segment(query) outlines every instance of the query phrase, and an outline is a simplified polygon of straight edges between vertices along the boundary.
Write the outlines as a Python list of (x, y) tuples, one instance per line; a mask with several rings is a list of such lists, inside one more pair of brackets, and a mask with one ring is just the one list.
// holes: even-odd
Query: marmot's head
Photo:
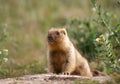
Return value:
[(66, 29), (64, 28), (57, 29), (55, 28), (51, 28), (48, 32), (47, 39), (49, 44), (55, 44), (53, 45), (61, 43), (65, 40), (63, 39), (66, 39), (67, 35)]

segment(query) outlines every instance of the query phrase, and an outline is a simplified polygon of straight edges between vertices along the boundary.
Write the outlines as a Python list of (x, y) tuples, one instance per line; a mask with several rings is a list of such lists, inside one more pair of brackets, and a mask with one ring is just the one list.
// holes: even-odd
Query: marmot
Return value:
[(92, 73), (89, 66), (88, 62), (77, 50), (73, 45), (71, 41), (70, 41), (65, 28), (55, 29), (57, 28), (51, 28), (48, 32), (47, 38), (48, 46), (47, 56), (48, 68), (49, 72), (55, 73), (58, 74), (62, 73), (63, 74), (69, 74), (76, 75), (87, 76), (92, 77)]

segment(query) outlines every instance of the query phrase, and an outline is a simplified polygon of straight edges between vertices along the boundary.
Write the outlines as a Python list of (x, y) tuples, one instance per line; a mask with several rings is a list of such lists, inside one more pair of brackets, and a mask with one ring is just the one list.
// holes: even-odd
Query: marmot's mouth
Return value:
[(48, 35), (48, 42), (54, 42), (54, 40), (52, 36)]

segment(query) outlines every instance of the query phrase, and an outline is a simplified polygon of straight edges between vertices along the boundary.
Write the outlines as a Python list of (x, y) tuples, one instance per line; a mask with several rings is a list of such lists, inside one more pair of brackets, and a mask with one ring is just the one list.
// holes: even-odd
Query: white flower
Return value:
[(102, 33), (98, 38), (94, 39), (98, 42), (100, 42), (104, 36)]
[(3, 53), (6, 57), (8, 54), (8, 49), (3, 49)]
[(120, 59), (118, 59), (118, 62), (120, 62)]
[(4, 52), (8, 52), (8, 49), (3, 49)]
[(101, 39), (99, 38), (94, 39), (98, 42), (100, 42)]
[(8, 60), (8, 58), (3, 58), (4, 62), (7, 62)]
[(96, 12), (96, 8), (92, 8), (92, 11), (95, 12)]
[(0, 53), (1, 54), (2, 54), (1, 50)]

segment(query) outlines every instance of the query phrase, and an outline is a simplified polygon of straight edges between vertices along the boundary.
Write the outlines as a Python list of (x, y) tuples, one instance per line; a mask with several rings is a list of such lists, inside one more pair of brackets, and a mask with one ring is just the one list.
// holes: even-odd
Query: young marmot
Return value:
[(71, 74), (75, 75), (88, 76), (92, 77), (92, 74), (90, 68), (88, 64), (88, 61), (82, 56), (81, 55), (75, 48), (69, 39), (69, 37), (68, 36), (65, 28), (55, 29), (57, 28), (51, 28), (48, 32), (47, 40), (48, 44), (47, 60), (48, 64), (48, 68), (49, 72), (55, 73), (58, 74), (62, 73), (63, 74)]

